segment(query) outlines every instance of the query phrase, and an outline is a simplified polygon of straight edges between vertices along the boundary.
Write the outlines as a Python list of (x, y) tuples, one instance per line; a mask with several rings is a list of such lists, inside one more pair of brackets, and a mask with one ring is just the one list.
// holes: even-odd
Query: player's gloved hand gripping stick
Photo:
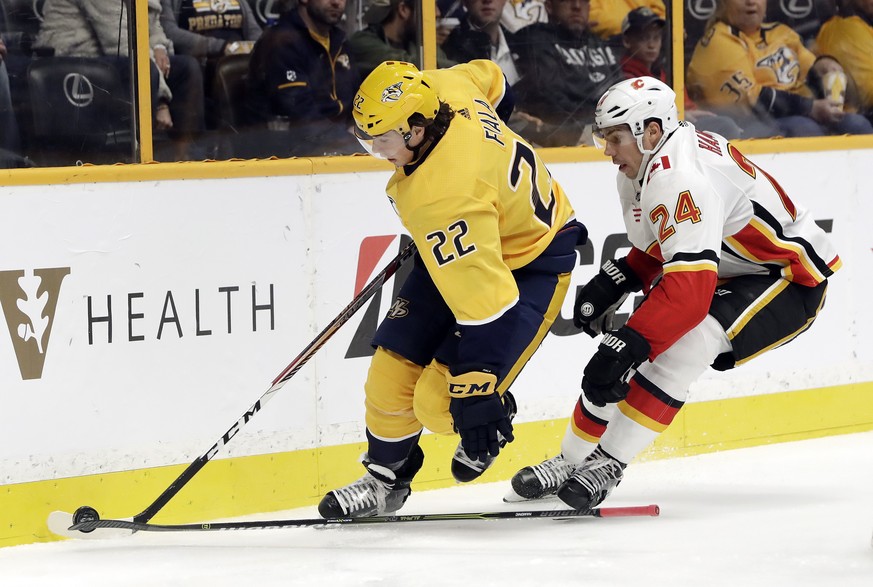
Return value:
[(596, 406), (602, 407), (609, 403), (615, 403), (624, 399), (629, 391), (629, 382), (637, 367), (646, 360), (651, 350), (651, 346), (645, 338), (627, 325), (619, 329), (605, 334), (595, 354), (584, 369), (582, 384), (583, 394)]

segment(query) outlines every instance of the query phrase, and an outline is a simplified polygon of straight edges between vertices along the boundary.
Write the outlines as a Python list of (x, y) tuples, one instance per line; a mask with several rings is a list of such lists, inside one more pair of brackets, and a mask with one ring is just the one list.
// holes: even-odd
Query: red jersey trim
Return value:
[(714, 293), (717, 280), (717, 272), (710, 270), (702, 271), (674, 271), (667, 273), (649, 293), (647, 297), (626, 323), (645, 338), (651, 346), (649, 358), (653, 360), (704, 319), (709, 309)]

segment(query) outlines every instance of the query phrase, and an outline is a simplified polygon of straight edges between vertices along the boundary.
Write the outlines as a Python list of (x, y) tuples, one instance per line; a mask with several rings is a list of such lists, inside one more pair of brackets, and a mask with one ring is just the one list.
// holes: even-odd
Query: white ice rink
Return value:
[[(873, 587), (873, 432), (631, 465), (624, 481), (604, 505), (660, 504), (660, 518), (484, 520), (199, 533), (141, 533), (121, 538), (65, 541), (0, 549), (0, 583), (3, 587), (40, 586), (317, 586), (321, 585), (482, 586), (662, 586)], [(508, 482), (413, 493), (402, 513), (498, 511), (509, 507), (500, 502)], [(316, 517), (315, 508), (263, 515), (264, 519)]]

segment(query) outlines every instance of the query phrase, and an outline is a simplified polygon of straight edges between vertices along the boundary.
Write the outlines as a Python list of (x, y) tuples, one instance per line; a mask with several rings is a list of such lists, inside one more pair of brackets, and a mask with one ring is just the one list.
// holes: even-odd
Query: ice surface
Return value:
[[(134, 586), (315, 586), (319, 585), (486, 586), (664, 586), (873, 587), (873, 432), (869, 432), (631, 465), (622, 484), (603, 505), (660, 504), (660, 518), (484, 520), (203, 533), (140, 533), (124, 538), (38, 544), (0, 549), (0, 586), (13, 587), (36, 585), (105, 587)], [(508, 481), (414, 493), (401, 513), (431, 513), (535, 508), (524, 504), (502, 504)], [(264, 519), (317, 517), (314, 507), (259, 516)], [(554, 500), (539, 507), (563, 507)]]

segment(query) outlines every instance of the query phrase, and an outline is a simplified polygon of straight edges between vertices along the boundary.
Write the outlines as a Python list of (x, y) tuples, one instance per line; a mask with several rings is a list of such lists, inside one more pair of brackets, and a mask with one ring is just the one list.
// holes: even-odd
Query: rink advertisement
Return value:
[[(211, 445), (270, 385), (274, 378), (401, 248), (407, 238), (384, 193), (388, 173), (4, 187), (0, 241), (0, 305), (5, 326), (0, 330), (0, 410), (6, 416), (0, 432), (0, 484), (11, 485), (187, 464)], [(758, 360), (728, 373), (709, 372), (691, 388), (688, 409), (716, 401), (798, 392), (796, 398), (821, 388), (851, 390), (873, 382), (873, 312), (862, 293), (871, 289), (870, 197), (855, 179), (873, 162), (873, 152), (859, 151), (758, 155), (751, 159), (776, 176), (793, 199), (809, 209), (830, 234), (845, 266), (832, 280), (825, 309), (808, 334)], [(363, 440), (363, 388), (375, 325), (390, 310), (399, 281), (389, 281), (285, 386), (270, 406), (240, 428), (216, 459), (259, 455), (268, 462), (281, 453), (294, 452), (303, 468), (295, 481), (311, 499), (331, 473), (318, 461), (331, 447), (354, 446)], [(623, 254), (627, 246), (615, 190), (615, 169), (606, 162), (550, 165), (590, 233), (590, 243), (581, 247), (568, 298), (553, 331), (513, 386), (520, 405), (518, 424), (558, 421), (553, 437), (578, 396), (582, 369), (597, 343), (572, 327), (572, 298), (606, 258)], [(841, 407), (824, 403), (816, 408), (823, 419), (816, 434), (873, 425), (873, 415), (856, 410), (837, 415)], [(736, 427), (692, 421), (688, 416), (683, 429), (736, 434)], [(620, 312), (627, 315), (634, 301), (630, 298)]]

